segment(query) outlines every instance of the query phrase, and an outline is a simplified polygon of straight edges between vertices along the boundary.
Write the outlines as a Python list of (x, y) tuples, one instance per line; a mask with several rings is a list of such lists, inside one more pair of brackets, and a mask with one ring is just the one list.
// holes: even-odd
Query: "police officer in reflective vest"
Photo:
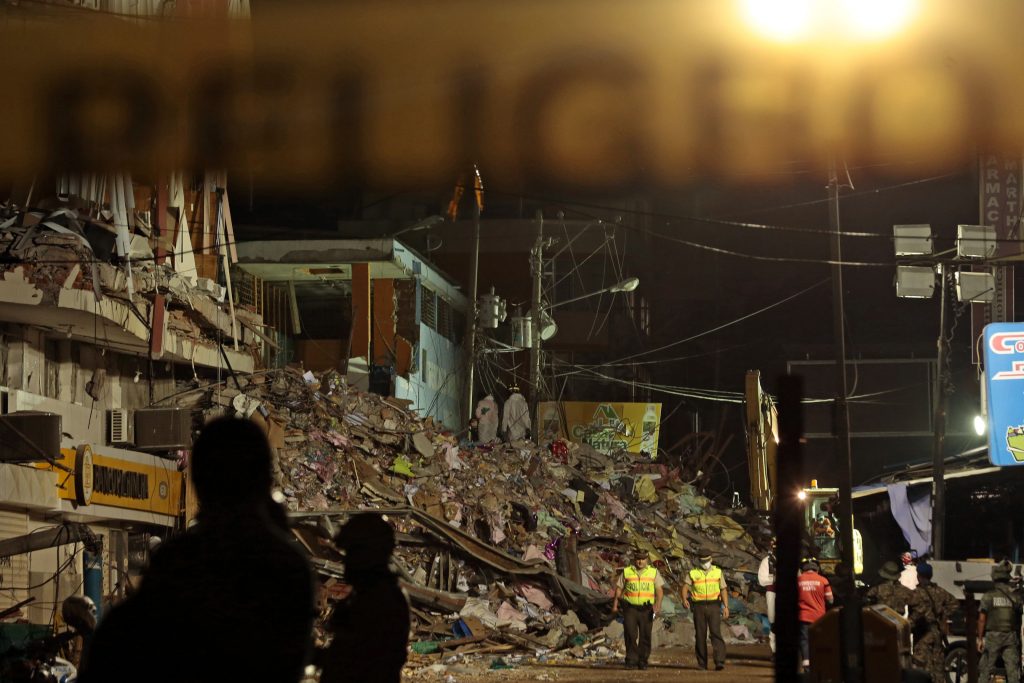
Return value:
[(727, 586), (721, 569), (713, 564), (711, 554), (706, 554), (699, 557), (700, 565), (691, 570), (686, 577), (682, 592), (683, 606), (693, 611), (696, 641), (695, 646), (698, 666), (702, 670), (707, 668), (708, 659), (707, 640), (709, 632), (712, 641), (716, 671), (722, 670), (725, 664), (726, 646), (720, 632), (722, 619), (729, 619)]
[(1010, 568), (1007, 564), (1000, 564), (993, 567), (991, 574), (994, 584), (992, 589), (984, 594), (981, 601), (978, 623), (978, 649), (983, 653), (979, 669), (979, 683), (988, 683), (996, 660), (1001, 655), (1005, 666), (1007, 683), (1020, 683), (1020, 634), (1021, 595), (1009, 586)]
[(625, 602), (623, 611), (626, 652), (625, 665), (627, 669), (647, 669), (651, 646), (651, 636), (654, 619), (661, 610), (663, 595), (664, 580), (656, 568), (649, 565), (649, 555), (643, 550), (635, 546), (631, 552), (633, 563), (623, 569), (618, 578), (612, 608), (612, 614), (618, 613), (620, 599)]

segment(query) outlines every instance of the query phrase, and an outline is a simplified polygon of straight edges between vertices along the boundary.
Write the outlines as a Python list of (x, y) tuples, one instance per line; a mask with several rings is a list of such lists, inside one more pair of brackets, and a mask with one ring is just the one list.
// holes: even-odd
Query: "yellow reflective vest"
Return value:
[(624, 583), (622, 597), (627, 603), (639, 606), (653, 604), (655, 599), (655, 583), (657, 575), (657, 569), (651, 566), (639, 571), (632, 566), (623, 569)]
[(714, 601), (719, 599), (720, 595), (720, 586), (722, 575), (722, 571), (718, 566), (713, 566), (707, 571), (700, 568), (691, 569), (689, 576), (692, 582), (691, 599), (698, 601)]

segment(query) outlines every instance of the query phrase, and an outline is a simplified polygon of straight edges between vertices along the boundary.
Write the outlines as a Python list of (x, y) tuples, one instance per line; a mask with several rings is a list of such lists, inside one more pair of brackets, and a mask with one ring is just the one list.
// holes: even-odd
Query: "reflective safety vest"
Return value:
[(651, 566), (639, 571), (632, 566), (623, 569), (624, 585), (622, 597), (627, 603), (638, 606), (642, 605), (653, 604), (655, 599), (655, 583), (657, 575), (657, 569)]
[(720, 585), (722, 574), (722, 570), (716, 566), (712, 566), (709, 570), (705, 571), (699, 568), (692, 569), (689, 574), (691, 580), (693, 584), (691, 592), (691, 599), (698, 601), (711, 601), (718, 600), (720, 595)]

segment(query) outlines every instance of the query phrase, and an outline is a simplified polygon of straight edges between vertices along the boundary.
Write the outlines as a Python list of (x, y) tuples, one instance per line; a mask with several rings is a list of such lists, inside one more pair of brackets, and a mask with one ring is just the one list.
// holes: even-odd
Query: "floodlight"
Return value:
[(981, 272), (959, 271), (955, 275), (957, 297), (959, 302), (991, 303), (995, 297), (995, 276), (990, 272)]
[(542, 341), (546, 341), (553, 337), (558, 332), (558, 327), (551, 315), (546, 310), (542, 310), (540, 315), (539, 328), (539, 336)]
[(906, 266), (898, 266), (896, 276), (896, 291), (898, 297), (907, 298), (930, 298), (934, 294), (936, 273), (932, 267)]
[(994, 227), (981, 225), (962, 225), (957, 225), (957, 256), (965, 258), (987, 258), (993, 256), (996, 250), (996, 236)]
[(931, 226), (926, 224), (893, 225), (895, 256), (922, 255), (929, 255), (933, 253), (933, 239)]

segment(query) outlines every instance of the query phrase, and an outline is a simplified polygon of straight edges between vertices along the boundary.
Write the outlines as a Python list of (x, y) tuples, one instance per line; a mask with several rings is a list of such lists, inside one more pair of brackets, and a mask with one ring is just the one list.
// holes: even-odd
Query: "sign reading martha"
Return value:
[(657, 455), (661, 408), (661, 403), (544, 402), (539, 405), (537, 425), (543, 438), (561, 437), (577, 443), (584, 443), (603, 453), (625, 450), (634, 453), (645, 453), (653, 457)]
[(1024, 323), (998, 323), (987, 325), (984, 329), (984, 360), (989, 432), (989, 458), (994, 465), (1001, 466), (1024, 465)]

